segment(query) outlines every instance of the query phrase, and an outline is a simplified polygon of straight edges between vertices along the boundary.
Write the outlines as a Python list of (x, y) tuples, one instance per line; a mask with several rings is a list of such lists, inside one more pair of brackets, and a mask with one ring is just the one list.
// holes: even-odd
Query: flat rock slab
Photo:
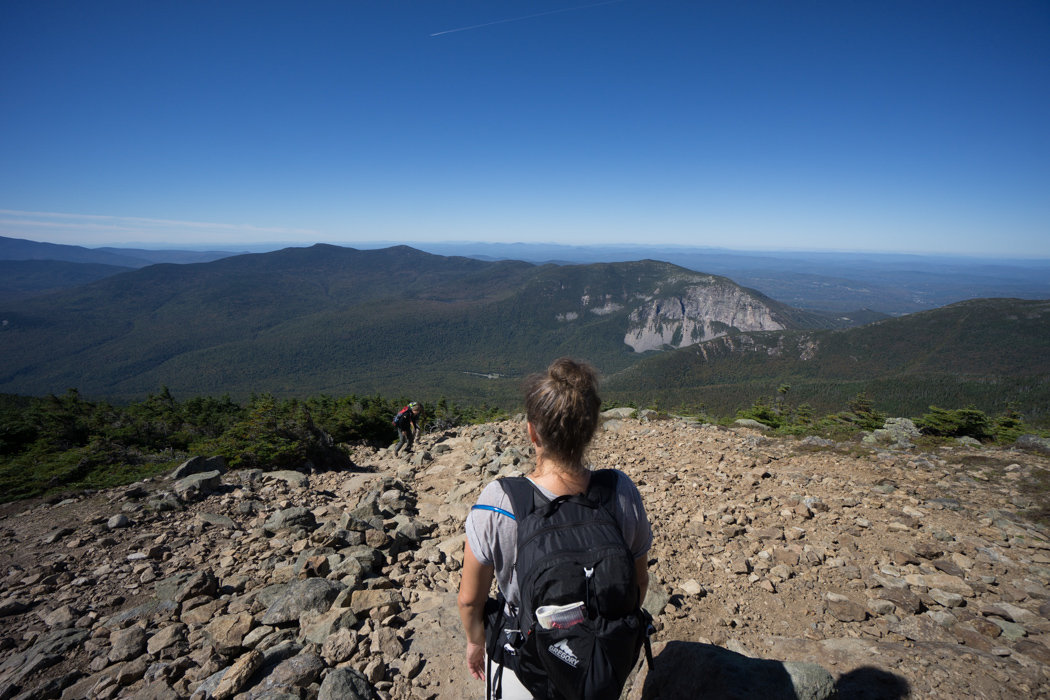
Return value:
[(212, 526), (232, 530), (237, 529), (238, 525), (234, 520), (227, 516), (213, 513), (201, 512), (196, 515), (197, 520)]
[(956, 643), (955, 636), (946, 629), (930, 618), (924, 615), (916, 615), (904, 619), (896, 623), (890, 623), (889, 630), (914, 641)]
[(974, 597), (974, 589), (959, 577), (946, 574), (924, 574), (925, 583), (928, 588), (941, 590), (968, 598)]
[(184, 462), (169, 474), (167, 478), (178, 481), (193, 474), (216, 471), (224, 475), (227, 471), (225, 460), (223, 457), (211, 457), (195, 456)]

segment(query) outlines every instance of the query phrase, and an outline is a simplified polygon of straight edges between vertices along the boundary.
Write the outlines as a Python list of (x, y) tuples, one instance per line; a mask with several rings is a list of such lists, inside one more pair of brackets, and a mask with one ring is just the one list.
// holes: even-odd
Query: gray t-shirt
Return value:
[[(494, 567), (498, 585), (510, 605), (518, 606), (519, 594), (515, 568), (517, 553), (517, 522), (512, 518), (490, 510), (473, 508), (466, 519), (466, 533), (471, 550), (481, 564)], [(618, 471), (617, 494), (613, 510), (615, 518), (621, 527), (625, 541), (636, 559), (645, 555), (651, 547), (653, 536), (638, 489), (629, 477)], [(489, 506), (512, 513), (511, 502), (498, 482), (494, 480), (484, 488), (476, 505)], [(546, 497), (553, 500), (557, 497), (553, 492), (534, 483)]]

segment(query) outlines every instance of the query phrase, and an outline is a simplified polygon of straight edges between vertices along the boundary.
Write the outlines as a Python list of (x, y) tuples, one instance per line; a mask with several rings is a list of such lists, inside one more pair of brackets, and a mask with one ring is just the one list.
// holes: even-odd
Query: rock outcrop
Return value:
[(782, 330), (786, 327), (769, 306), (743, 288), (727, 283), (718, 283), (712, 278), (704, 278), (706, 283), (688, 287), (679, 295), (658, 298), (645, 303), (630, 314), (629, 327), (623, 341), (637, 352), (661, 349), (665, 346), (684, 347), (726, 335), (730, 331), (759, 331)]

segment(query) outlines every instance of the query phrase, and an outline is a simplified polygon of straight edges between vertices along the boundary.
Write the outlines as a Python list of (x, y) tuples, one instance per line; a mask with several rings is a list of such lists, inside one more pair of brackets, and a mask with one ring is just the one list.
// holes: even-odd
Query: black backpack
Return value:
[[(510, 500), (518, 528), (517, 576), (521, 603), (515, 615), (505, 619), (502, 593), (487, 618), (487, 651), (489, 659), (515, 671), (520, 681), (537, 700), (601, 700), (618, 697), (644, 645), (652, 665), (648, 639), (651, 617), (642, 609), (633, 557), (613, 513), (618, 473), (612, 469), (593, 472), (586, 495), (562, 496), (550, 501), (525, 477), (500, 479), (500, 484)], [(540, 606), (560, 606), (583, 602), (583, 620), (568, 627), (546, 629), (535, 617)], [(502, 678), (487, 684), (499, 699)]]

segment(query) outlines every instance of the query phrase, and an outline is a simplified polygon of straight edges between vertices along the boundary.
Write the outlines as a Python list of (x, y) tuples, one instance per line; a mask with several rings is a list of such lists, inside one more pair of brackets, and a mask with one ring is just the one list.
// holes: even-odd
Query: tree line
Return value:
[[(397, 438), (391, 419), (410, 400), (403, 396), (388, 398), (381, 395), (312, 396), (306, 399), (279, 399), (270, 394), (253, 395), (242, 404), (225, 395), (221, 397), (197, 396), (179, 402), (166, 387), (142, 400), (123, 405), (85, 399), (76, 389), (42, 398), (0, 394), (0, 503), (72, 488), (102, 488), (162, 473), (192, 454), (222, 455), (233, 468), (291, 469), (309, 461), (319, 468), (347, 467), (350, 463), (347, 444), (388, 445)], [(461, 406), (443, 397), (435, 402), (423, 402), (425, 419), (445, 425), (490, 421), (505, 415), (500, 409), (486, 404)]]
[[(220, 455), (234, 468), (297, 468), (308, 462), (321, 469), (351, 467), (352, 445), (389, 446), (397, 437), (391, 419), (409, 398), (351, 394), (338, 397), (322, 394), (303, 399), (254, 394), (243, 404), (228, 397), (195, 396), (180, 402), (164, 387), (142, 400), (122, 405), (85, 399), (77, 390), (38, 398), (0, 393), (0, 503), (69, 490), (105, 488), (164, 473), (191, 455)], [(773, 394), (755, 399), (750, 405), (716, 415), (695, 398), (674, 405), (651, 401), (648, 407), (667, 413), (695, 416), (709, 422), (729, 423), (738, 418), (754, 419), (783, 435), (817, 434), (841, 439), (858, 431), (880, 429), (886, 417), (869, 393), (860, 393), (844, 401), (843, 410), (819, 415), (808, 402), (795, 403), (790, 385), (782, 384)], [(1032, 426), (1011, 406), (992, 417), (972, 406), (950, 410), (932, 406), (914, 421), (930, 437), (971, 437), (983, 442), (1010, 443), (1023, 433), (1047, 434)], [(464, 424), (488, 422), (508, 417), (504, 406), (460, 404), (443, 397), (435, 401), (423, 401), (425, 426), (442, 429)], [(613, 399), (602, 408), (635, 404)]]

